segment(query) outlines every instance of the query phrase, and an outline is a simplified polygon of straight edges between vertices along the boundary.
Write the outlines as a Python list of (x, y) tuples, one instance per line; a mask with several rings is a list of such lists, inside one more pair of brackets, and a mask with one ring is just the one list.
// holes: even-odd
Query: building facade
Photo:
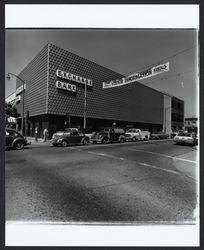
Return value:
[[(118, 87), (105, 89), (102, 86), (104, 82), (121, 78), (125, 76), (120, 74), (51, 44), (47, 44), (38, 54), (22, 71), (18, 76), (25, 81), (24, 102), (24, 118), (27, 118), (26, 125), (28, 135), (34, 135), (35, 127), (38, 127), (41, 137), (43, 129), (47, 128), (51, 134), (58, 130), (62, 130), (67, 126), (84, 128), (84, 115), (86, 118), (86, 131), (93, 131), (98, 130), (106, 126), (110, 126), (114, 125), (123, 127), (130, 126), (134, 126), (151, 131), (162, 130), (170, 132), (173, 123), (178, 121), (178, 124), (183, 126), (182, 116), (173, 115), (172, 110), (184, 113), (184, 104), (175, 108), (175, 102), (183, 103), (183, 101), (176, 98), (166, 96), (165, 94), (137, 82)], [(22, 114), (22, 82), (17, 79), (16, 92), (16, 97), (18, 101), (16, 105), (18, 112)], [(20, 130), (20, 120), (18, 124)]]
[(189, 132), (196, 132), (197, 134), (198, 130), (198, 118), (196, 117), (187, 117), (189, 118), (185, 118), (185, 130)]

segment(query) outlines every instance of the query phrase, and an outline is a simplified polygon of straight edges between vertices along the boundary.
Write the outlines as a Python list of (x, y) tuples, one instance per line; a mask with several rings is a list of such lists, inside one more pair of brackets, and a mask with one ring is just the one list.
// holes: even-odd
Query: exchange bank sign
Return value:
[(59, 81), (56, 81), (56, 88), (69, 91), (74, 92), (76, 92), (76, 85), (74, 85), (67, 83)]
[(87, 78), (83, 77), (67, 72), (63, 71), (58, 69), (56, 72), (57, 77), (58, 77), (72, 81), (80, 83), (85, 85), (92, 86), (93, 86), (93, 81)]

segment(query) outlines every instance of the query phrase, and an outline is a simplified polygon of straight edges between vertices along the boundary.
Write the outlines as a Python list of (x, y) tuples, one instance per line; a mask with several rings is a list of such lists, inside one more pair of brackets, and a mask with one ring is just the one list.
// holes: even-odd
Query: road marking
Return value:
[(101, 156), (107, 157), (115, 159), (118, 159), (124, 161), (125, 159), (126, 158), (118, 157), (111, 155), (103, 153), (94, 152), (92, 151), (88, 151), (89, 155), (90, 154)]
[(194, 180), (195, 180), (197, 179), (192, 176), (187, 174), (185, 174), (185, 173), (172, 170), (162, 168), (152, 165), (144, 163), (138, 162), (139, 164), (145, 166), (149, 167), (163, 171), (171, 173), (178, 175), (184, 175)]
[(198, 161), (194, 161), (181, 158), (176, 157), (163, 154), (153, 152), (144, 150), (140, 150), (127, 148), (127, 150), (134, 151), (142, 152), (156, 155), (165, 157), (170, 158), (176, 160), (178, 160), (192, 163), (196, 164), (197, 162)]
[[(178, 175), (184, 175), (194, 180), (195, 180), (197, 179), (192, 176), (187, 174), (186, 174), (182, 172), (166, 169), (152, 165), (145, 163), (129, 160), (126, 161), (134, 162), (138, 163), (140, 165), (156, 169), (162, 171)], [(94, 155), (106, 157), (110, 158), (125, 161), (123, 160), (127, 160), (125, 158), (117, 157), (115, 156), (102, 153), (95, 152), (91, 151), (88, 151), (89, 154), (93, 154)]]

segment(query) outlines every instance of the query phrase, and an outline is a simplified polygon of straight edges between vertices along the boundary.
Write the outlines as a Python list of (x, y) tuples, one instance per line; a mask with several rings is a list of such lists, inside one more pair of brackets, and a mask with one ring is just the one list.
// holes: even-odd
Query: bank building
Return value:
[[(42, 136), (44, 128), (48, 129), (50, 135), (57, 131), (61, 131), (68, 127), (85, 128), (87, 132), (96, 131), (108, 126), (126, 127), (135, 127), (153, 132), (154, 131), (164, 131), (168, 133), (175, 129), (182, 129), (184, 121), (184, 101), (165, 93), (158, 91), (136, 81), (129, 84), (111, 88), (103, 88), (103, 83), (116, 79), (122, 79), (124, 76), (107, 68), (72, 53), (50, 43), (45, 46), (25, 68), (17, 76), (25, 82), (22, 87), (22, 81), (16, 78), (15, 104), (18, 111), (21, 115), (17, 120), (18, 130), (21, 130), (22, 109), (23, 109), (27, 135), (34, 136), (35, 127), (38, 127), (40, 136)], [(22, 106), (24, 102), (24, 109)]]

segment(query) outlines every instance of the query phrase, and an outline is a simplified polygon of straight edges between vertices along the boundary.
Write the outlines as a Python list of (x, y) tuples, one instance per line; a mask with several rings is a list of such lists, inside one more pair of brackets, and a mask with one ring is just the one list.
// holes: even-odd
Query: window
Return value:
[(15, 131), (9, 130), (7, 130), (6, 133), (7, 136), (17, 136), (18, 135)]

